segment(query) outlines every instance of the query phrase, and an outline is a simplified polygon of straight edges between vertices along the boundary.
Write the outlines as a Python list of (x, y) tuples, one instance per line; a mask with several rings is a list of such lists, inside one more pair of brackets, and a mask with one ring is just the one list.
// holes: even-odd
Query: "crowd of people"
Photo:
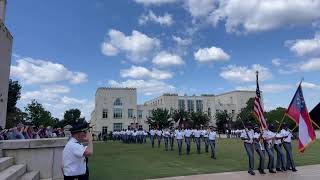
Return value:
[(15, 127), (8, 129), (4, 129), (0, 126), (0, 140), (8, 140), (27, 139), (31, 139), (50, 138), (61, 137), (65, 137), (64, 129), (60, 128), (54, 128), (50, 126), (47, 127), (41, 126), (38, 127), (30, 125), (25, 125), (21, 123), (20, 123), (15, 126)]
[(146, 131), (141, 128), (138, 129), (130, 128), (126, 130), (124, 129), (120, 131), (115, 131), (112, 133), (112, 137), (114, 141), (116, 140), (120, 141), (120, 140), (124, 143), (138, 143), (143, 144), (141, 143), (146, 143), (146, 139), (148, 134)]
[[(293, 159), (291, 142), (294, 135), (293, 134), (288, 127), (288, 125), (284, 123), (281, 130), (276, 130), (274, 126), (270, 124), (267, 129), (261, 130), (259, 126), (254, 127), (250, 122), (246, 124), (247, 129), (241, 133), (241, 138), (244, 142), (244, 146), (248, 156), (249, 162), (248, 173), (255, 176), (254, 167), (254, 149), (259, 157), (259, 165), (258, 170), (260, 174), (266, 174), (264, 170), (265, 152), (268, 156), (268, 164), (267, 168), (269, 171), (269, 173), (284, 172), (288, 170), (292, 170), (293, 172), (297, 171)], [(286, 156), (283, 154), (282, 147), (285, 150)], [(276, 164), (275, 161), (275, 155), (274, 150), (276, 153)]]

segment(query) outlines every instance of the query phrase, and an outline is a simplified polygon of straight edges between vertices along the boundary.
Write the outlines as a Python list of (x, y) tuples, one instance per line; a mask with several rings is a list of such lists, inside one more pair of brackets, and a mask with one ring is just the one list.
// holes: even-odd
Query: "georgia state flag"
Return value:
[(293, 120), (294, 120), (299, 127), (299, 144), (298, 142), (299, 150), (300, 152), (304, 152), (305, 149), (308, 144), (312, 142), (316, 139), (316, 135), (312, 125), (312, 122), (307, 109), (304, 99), (302, 89), (300, 84), (290, 104), (286, 114)]

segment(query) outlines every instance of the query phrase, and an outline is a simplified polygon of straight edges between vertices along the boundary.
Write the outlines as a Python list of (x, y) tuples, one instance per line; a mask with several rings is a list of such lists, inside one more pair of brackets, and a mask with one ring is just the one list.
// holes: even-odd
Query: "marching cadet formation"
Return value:
[[(267, 129), (261, 131), (259, 127), (253, 127), (251, 123), (247, 123), (246, 128), (241, 134), (241, 138), (244, 142), (244, 146), (248, 156), (249, 162), (248, 173), (255, 176), (254, 167), (254, 149), (259, 157), (259, 165), (258, 170), (260, 174), (266, 174), (264, 170), (265, 151), (268, 156), (268, 164), (267, 168), (269, 171), (269, 173), (284, 172), (288, 170), (292, 170), (293, 172), (297, 171), (293, 160), (292, 153), (291, 141), (293, 136), (292, 132), (288, 129), (288, 125), (284, 123), (282, 127), (281, 131), (277, 132), (276, 131), (273, 125), (269, 125)], [(276, 159), (276, 168), (274, 161), (275, 157), (274, 152), (277, 154)], [(285, 157), (283, 153), (282, 147), (284, 148), (286, 155)]]
[[(209, 146), (211, 150), (211, 158), (216, 159), (215, 153), (216, 141), (216, 133), (214, 127), (210, 126), (210, 128), (204, 129), (198, 129), (200, 128), (193, 129), (187, 128), (183, 129), (179, 127), (175, 129), (174, 128), (158, 129), (151, 128), (149, 132), (150, 142), (153, 149), (155, 145), (155, 141), (157, 142), (157, 146), (159, 149), (163, 138), (164, 146), (164, 151), (173, 151), (174, 144), (175, 140), (177, 142), (179, 155), (182, 155), (182, 146), (184, 142), (186, 145), (186, 154), (189, 155), (191, 148), (191, 142), (195, 142), (197, 153), (200, 154), (201, 152), (201, 143), (203, 140), (205, 147), (205, 153), (209, 153)], [(145, 130), (141, 129), (136, 130), (132, 128), (126, 130), (116, 131), (112, 133), (113, 140), (118, 140), (124, 143), (139, 143), (141, 144), (146, 143), (146, 139), (148, 134)]]

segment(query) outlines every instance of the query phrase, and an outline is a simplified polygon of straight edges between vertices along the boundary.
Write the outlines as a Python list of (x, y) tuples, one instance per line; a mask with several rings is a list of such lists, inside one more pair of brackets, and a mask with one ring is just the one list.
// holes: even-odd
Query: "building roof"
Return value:
[(220, 96), (228, 94), (236, 93), (240, 92), (249, 93), (254, 93), (257, 91), (245, 90), (235, 90), (233, 91), (227, 92), (220, 94), (216, 95), (216, 96)]

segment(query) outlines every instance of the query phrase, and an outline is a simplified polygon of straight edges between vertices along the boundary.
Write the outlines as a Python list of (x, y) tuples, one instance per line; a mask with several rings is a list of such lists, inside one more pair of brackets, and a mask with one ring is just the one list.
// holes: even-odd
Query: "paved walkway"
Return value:
[(184, 176), (165, 178), (157, 179), (160, 180), (320, 180), (320, 163), (319, 165), (315, 165), (303, 166), (298, 167), (297, 166), (298, 172), (293, 173), (295, 172), (290, 171), (283, 173), (270, 174), (268, 173), (265, 175), (260, 175), (256, 170), (256, 175), (254, 176), (249, 175), (248, 173), (243, 171), (237, 172), (215, 173), (217, 174), (204, 174), (198, 175)]

